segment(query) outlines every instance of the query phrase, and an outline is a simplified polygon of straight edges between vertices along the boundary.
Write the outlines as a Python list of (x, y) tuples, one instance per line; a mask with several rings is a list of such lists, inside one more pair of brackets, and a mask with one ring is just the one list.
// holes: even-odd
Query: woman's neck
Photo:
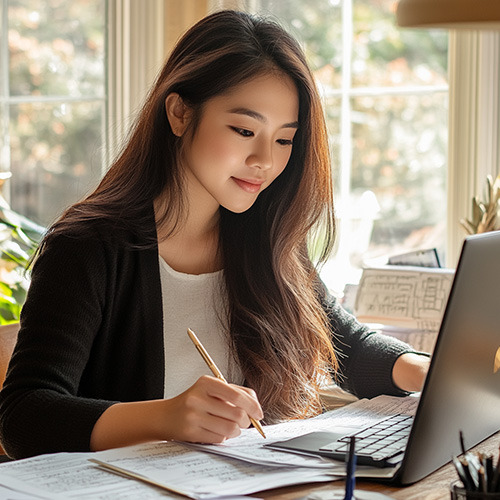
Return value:
[[(157, 227), (159, 254), (174, 270), (188, 274), (203, 274), (220, 270), (222, 265), (219, 253), (219, 211), (211, 213), (205, 210), (196, 210), (191, 208), (185, 218), (180, 222), (173, 232), (166, 224)], [(155, 202), (155, 211), (158, 215), (159, 206)]]

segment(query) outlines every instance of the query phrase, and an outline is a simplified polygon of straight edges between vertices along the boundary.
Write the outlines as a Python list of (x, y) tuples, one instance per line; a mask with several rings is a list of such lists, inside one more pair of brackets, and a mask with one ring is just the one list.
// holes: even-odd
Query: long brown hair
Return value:
[(318, 93), (302, 52), (296, 41), (276, 23), (236, 11), (221, 11), (206, 17), (188, 30), (173, 50), (149, 95), (126, 145), (95, 191), (82, 201), (69, 208), (52, 227), (49, 234), (82, 230), (82, 221), (104, 218), (137, 234), (144, 247), (157, 244), (145, 230), (148, 208), (160, 196), (167, 201), (163, 212), (157, 215), (157, 224), (168, 224), (173, 230), (185, 214), (183, 203), (183, 178), (180, 158), (182, 142), (173, 134), (165, 113), (165, 97), (176, 91), (193, 110), (195, 118), (190, 125), (190, 133), (194, 135), (204, 102), (264, 72), (277, 69), (290, 77), (295, 83), (299, 97), (299, 124), (289, 162), (283, 173), (262, 193), (248, 211), (237, 214), (220, 207), (220, 246), (226, 283), (230, 338), (247, 384), (256, 391), (264, 409), (266, 422), (310, 415), (320, 410), (317, 388), (322, 377), (336, 365), (327, 318), (321, 304), (321, 288), (316, 269), (308, 255), (308, 236), (323, 224), (323, 250), (318, 260), (325, 259), (331, 248), (334, 231), (331, 175), (325, 122)]

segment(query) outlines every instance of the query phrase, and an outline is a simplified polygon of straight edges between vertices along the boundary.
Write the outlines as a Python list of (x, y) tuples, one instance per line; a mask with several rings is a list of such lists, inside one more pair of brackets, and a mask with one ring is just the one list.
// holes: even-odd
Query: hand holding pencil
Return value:
[[(196, 335), (189, 327), (187, 331), (190, 338), (209, 368), (214, 376), (219, 379), (227, 383), (223, 375), (218, 368), (204, 347), (199, 340)], [(260, 423), (256, 420), (250, 416), (249, 417), (252, 424), (264, 438), (266, 438), (265, 434)]]

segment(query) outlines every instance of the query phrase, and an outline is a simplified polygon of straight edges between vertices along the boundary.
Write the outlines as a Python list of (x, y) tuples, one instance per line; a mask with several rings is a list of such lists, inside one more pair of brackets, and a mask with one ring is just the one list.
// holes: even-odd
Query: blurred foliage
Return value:
[(7, 15), (7, 30), (9, 73), (9, 91), (12, 102), (1, 110), (7, 113), (0, 122), (9, 124), (7, 129), (0, 132), (8, 135), (9, 154), (2, 157), (1, 170), (13, 172), (10, 183), (10, 197), (12, 209), (45, 226), (49, 225), (65, 207), (81, 198), (100, 179), (103, 169), (103, 145), (106, 99), (105, 91), (106, 75), (105, 60), (106, 20), (106, 0), (48, 0), (44, 2), (37, 0), (5, 0), (3, 12)]
[(421, 84), (445, 84), (447, 79), (447, 32), (438, 30), (401, 29), (395, 25), (395, 14), (396, 2), (392, 0), (353, 0), (353, 25), (354, 29), (353, 52), (353, 86), (365, 85), (370, 86)]
[(93, 0), (49, 0), (42, 2), (38, 0), (8, 0), (8, 26), (10, 91), (11, 95), (20, 96), (24, 95), (61, 96), (65, 95), (74, 97), (99, 95), (103, 93), (103, 83), (105, 2)]
[(19, 321), (21, 308), (24, 303), (29, 285), (29, 278), (26, 268), (44, 233), (45, 229), (23, 216), (13, 211), (1, 200), (0, 217), (0, 324), (7, 324)]

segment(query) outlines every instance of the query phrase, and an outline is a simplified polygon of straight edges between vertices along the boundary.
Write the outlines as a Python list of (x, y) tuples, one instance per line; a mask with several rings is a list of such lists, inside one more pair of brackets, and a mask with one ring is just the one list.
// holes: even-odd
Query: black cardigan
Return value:
[[(137, 250), (126, 244), (135, 241), (132, 233), (114, 237), (112, 228), (96, 224), (100, 236), (52, 237), (34, 265), (30, 289), (22, 314), (18, 340), (0, 396), (0, 440), (10, 457), (21, 458), (44, 453), (66, 451), (89, 451), (90, 437), (95, 423), (103, 412), (114, 403), (162, 398), (164, 391), (164, 343), (161, 288), (157, 247)], [(392, 367), (398, 355), (412, 350), (407, 345), (391, 338), (375, 334), (359, 324), (330, 298), (327, 305), (341, 368), (341, 386), (361, 397), (370, 397), (381, 393), (404, 394), (393, 385), (391, 375)], [(151, 217), (151, 232), (155, 222)]]

